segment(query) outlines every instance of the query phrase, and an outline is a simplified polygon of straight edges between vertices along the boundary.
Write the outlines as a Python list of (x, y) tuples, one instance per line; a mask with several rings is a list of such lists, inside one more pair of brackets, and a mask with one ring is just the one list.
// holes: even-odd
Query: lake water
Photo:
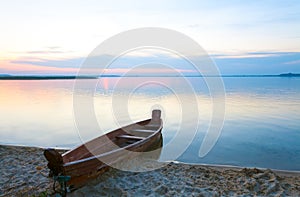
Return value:
[[(170, 77), (160, 79), (160, 83), (142, 84), (145, 79), (130, 77), (120, 82), (120, 78), (104, 78), (100, 79), (93, 98), (96, 117), (102, 131), (89, 129), (78, 131), (76, 125), (73, 112), (73, 90), (74, 80), (0, 80), (0, 144), (9, 144), (48, 147), (64, 147), (71, 148), (87, 140), (112, 130), (121, 125), (129, 124), (133, 121), (149, 118), (151, 109), (158, 107), (163, 110), (164, 127), (162, 132), (165, 146), (171, 142), (180, 127), (185, 136), (192, 137), (191, 145), (176, 160), (181, 162), (259, 167), (289, 170), (300, 170), (300, 78), (260, 77), (229, 77), (223, 79), (226, 93), (225, 120), (221, 134), (216, 144), (208, 154), (201, 159), (198, 155), (199, 149), (210, 123), (213, 105), (208, 89), (203, 78), (188, 78), (188, 83), (194, 87), (194, 92), (187, 91), (180, 78)], [(195, 117), (193, 113), (182, 121), (182, 108), (186, 106), (178, 97), (185, 97), (185, 102), (193, 103), (194, 95), (197, 102), (195, 107), (199, 112), (199, 125), (195, 137), (193, 130)], [(160, 160), (167, 160), (167, 156), (170, 152), (179, 150), (163, 150)], [(87, 91), (83, 88), (77, 92), (80, 96), (84, 97)], [(141, 85), (133, 90), (129, 88), (133, 82)], [(123, 112), (121, 108), (128, 112), (130, 120)], [(93, 80), (82, 80), (89, 84)]]

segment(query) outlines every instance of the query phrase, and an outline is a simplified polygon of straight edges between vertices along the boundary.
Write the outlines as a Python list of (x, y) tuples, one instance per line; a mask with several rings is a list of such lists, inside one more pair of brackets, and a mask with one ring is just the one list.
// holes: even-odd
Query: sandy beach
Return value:
[[(111, 169), (86, 186), (68, 194), (68, 196), (222, 196), (243, 195), (250, 196), (254, 195), (263, 196), (300, 196), (300, 173), (294, 172), (289, 172), (243, 168), (239, 168), (219, 166), (211, 166), (171, 163), (166, 166), (153, 171), (143, 172), (127, 172)], [(53, 194), (52, 185), (52, 180), (47, 177), (48, 174), (47, 163), (43, 156), (43, 149), (39, 148), (15, 146), (6, 146), (0, 145), (0, 169), (1, 173), (0, 180), (0, 196), (44, 196)]]

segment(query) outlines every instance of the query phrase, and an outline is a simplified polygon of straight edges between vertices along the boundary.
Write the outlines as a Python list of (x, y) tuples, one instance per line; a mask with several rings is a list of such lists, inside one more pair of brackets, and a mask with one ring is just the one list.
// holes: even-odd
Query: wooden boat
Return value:
[[(63, 180), (65, 188), (69, 188), (71, 190), (78, 188), (84, 185), (87, 181), (96, 177), (107, 170), (111, 166), (116, 163), (136, 156), (144, 152), (149, 151), (162, 146), (162, 137), (161, 132), (163, 125), (161, 118), (161, 110), (152, 110), (152, 119), (144, 120), (110, 132), (102, 136), (96, 138), (84, 144), (61, 155), (54, 149), (47, 149), (44, 151), (44, 155), (48, 161), (48, 167), (50, 171), (49, 175), (58, 181), (57, 177), (64, 177), (60, 179)], [(65, 179), (67, 176), (70, 180)]]

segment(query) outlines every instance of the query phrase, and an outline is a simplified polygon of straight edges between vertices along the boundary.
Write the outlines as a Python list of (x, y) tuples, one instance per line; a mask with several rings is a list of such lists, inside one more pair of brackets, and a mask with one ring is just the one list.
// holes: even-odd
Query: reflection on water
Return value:
[(72, 81), (27, 81), (0, 81), (0, 135), (1, 143), (17, 144), (26, 145), (44, 146), (69, 145), (77, 143), (78, 139), (72, 117)]
[[(195, 116), (191, 115), (185, 122), (181, 122), (182, 118), (182, 101), (179, 96), (184, 97), (187, 102), (194, 96), (198, 102), (196, 107), (199, 111), (199, 126), (197, 134), (189, 147), (177, 160), (192, 163), (223, 164), (246, 166), (252, 166), (293, 170), (300, 170), (300, 78), (273, 78), (224, 78), (226, 90), (226, 112), (225, 123), (220, 137), (216, 145), (206, 157), (198, 158), (198, 152), (212, 115), (212, 104), (208, 89), (202, 78), (188, 78), (189, 82), (195, 90), (195, 96), (183, 86), (181, 81), (177, 78), (162, 78), (163, 84), (148, 84), (135, 89), (129, 96), (128, 89), (133, 82), (138, 83), (145, 79), (139, 78), (129, 78), (120, 82), (120, 78), (104, 78), (99, 81), (94, 97), (94, 104), (98, 123), (101, 130), (108, 131), (125, 124), (129, 124), (125, 114), (114, 114), (119, 112), (112, 108), (112, 102), (118, 109), (117, 102), (113, 103), (115, 99), (125, 100), (131, 121), (137, 121), (149, 117), (153, 106), (163, 109), (164, 128), (163, 133), (165, 146), (171, 142), (177, 132), (181, 127), (188, 139), (194, 132), (192, 123)], [(88, 129), (78, 134), (73, 116), (73, 89), (74, 81), (70, 80), (28, 81), (0, 81), (0, 144), (16, 144), (49, 147), (47, 146), (72, 147), (103, 133), (98, 130)], [(180, 151), (175, 148), (171, 150), (163, 150), (160, 160), (166, 159), (171, 152)], [(184, 136), (181, 141), (176, 143), (186, 143)], [(85, 97), (85, 89), (82, 89), (82, 96)], [(86, 80), (88, 84), (92, 80)]]

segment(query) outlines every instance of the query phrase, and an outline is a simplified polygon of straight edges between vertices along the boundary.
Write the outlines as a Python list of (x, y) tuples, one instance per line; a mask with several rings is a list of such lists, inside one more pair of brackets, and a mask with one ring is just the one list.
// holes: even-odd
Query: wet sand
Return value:
[[(127, 172), (111, 169), (86, 186), (67, 195), (70, 196), (171, 196), (218, 196), (247, 195), (270, 196), (300, 196), (300, 173), (254, 169), (217, 166), (208, 166), (171, 163), (163, 167), (153, 171), (143, 172)], [(47, 163), (43, 156), (43, 149), (39, 148), (15, 146), (4, 146), (0, 145), (0, 196), (31, 196), (45, 194), (53, 194), (52, 185), (52, 180), (47, 177), (48, 172)]]

